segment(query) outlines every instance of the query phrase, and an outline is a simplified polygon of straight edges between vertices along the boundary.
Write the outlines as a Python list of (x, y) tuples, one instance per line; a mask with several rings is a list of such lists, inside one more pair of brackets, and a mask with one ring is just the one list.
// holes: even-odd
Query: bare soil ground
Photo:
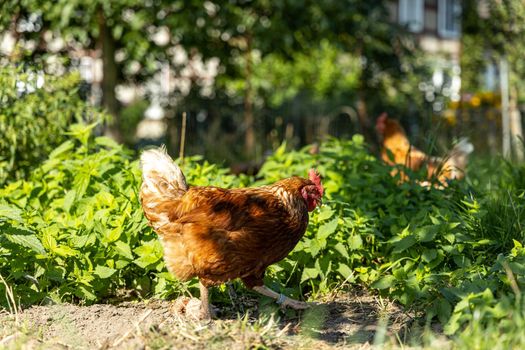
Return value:
[(400, 307), (363, 292), (338, 294), (326, 298), (305, 312), (298, 314), (291, 312), (278, 314), (278, 320), (270, 315), (277, 310), (273, 305), (259, 308), (257, 299), (246, 297), (241, 301), (243, 312), (239, 313), (239, 305), (220, 305), (217, 319), (208, 324), (188, 319), (175, 311), (174, 301), (154, 300), (85, 306), (66, 304), (46, 306), (34, 306), (22, 311), (16, 316), (8, 313), (0, 314), (0, 348), (110, 349), (137, 349), (160, 348), (191, 349), (228, 347), (232, 349), (259, 348), (281, 349), (286, 348), (368, 348), (379, 337), (387, 337), (402, 333), (409, 329), (413, 319), (411, 314), (402, 311)]

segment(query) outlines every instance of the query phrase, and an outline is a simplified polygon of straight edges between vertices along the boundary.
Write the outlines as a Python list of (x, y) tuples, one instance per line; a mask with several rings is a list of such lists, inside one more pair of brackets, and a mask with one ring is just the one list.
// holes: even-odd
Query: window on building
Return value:
[(460, 25), (461, 5), (460, 0), (438, 0), (438, 31), (441, 36), (447, 38), (457, 38), (460, 33)]
[(410, 31), (414, 32), (418, 32), (422, 31), (423, 27), (424, 11), (424, 0), (399, 0), (399, 23), (407, 26)]

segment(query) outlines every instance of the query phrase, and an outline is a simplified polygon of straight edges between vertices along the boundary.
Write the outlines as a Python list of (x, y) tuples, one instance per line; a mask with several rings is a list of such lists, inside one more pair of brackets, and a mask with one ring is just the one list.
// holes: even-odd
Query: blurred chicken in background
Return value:
[[(465, 138), (461, 139), (444, 157), (436, 157), (428, 155), (411, 145), (404, 130), (398, 121), (393, 119), (388, 118), (388, 114), (384, 113), (378, 117), (376, 124), (376, 130), (381, 139), (381, 158), (385, 163), (393, 166), (398, 164), (406, 167), (414, 171), (418, 171), (424, 167), (427, 171), (426, 176), (428, 181), (424, 181), (419, 184), (426, 186), (430, 186), (433, 180), (437, 180), (439, 186), (447, 186), (449, 180), (464, 178), (469, 155), (474, 149), (472, 144)], [(401, 181), (406, 181), (408, 177), (402, 170), (400, 174)], [(400, 171), (393, 169), (391, 173), (394, 176)]]

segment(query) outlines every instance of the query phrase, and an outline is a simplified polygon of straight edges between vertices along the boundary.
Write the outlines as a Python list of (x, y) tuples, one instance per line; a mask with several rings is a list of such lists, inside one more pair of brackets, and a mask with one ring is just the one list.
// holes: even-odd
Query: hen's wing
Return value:
[[(190, 189), (167, 213), (170, 223), (161, 229), (167, 262), (178, 277), (179, 265), (191, 266), (191, 274), (206, 279), (210, 285), (213, 281), (222, 282), (233, 278), (247, 276), (264, 269), (270, 264), (283, 258), (293, 247), (304, 232), (305, 224), (291, 223), (291, 215), (285, 206), (271, 193), (263, 189), (241, 189), (229, 190), (212, 187), (196, 187)], [(181, 256), (185, 258), (185, 262), (181, 262)], [(173, 263), (169, 264), (173, 257)]]

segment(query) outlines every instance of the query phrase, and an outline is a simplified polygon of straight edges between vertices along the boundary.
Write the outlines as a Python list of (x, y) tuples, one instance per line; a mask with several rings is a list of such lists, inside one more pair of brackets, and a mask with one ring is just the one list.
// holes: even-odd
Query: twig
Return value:
[(181, 135), (180, 142), (180, 147), (179, 156), (181, 164), (182, 166), (184, 162), (184, 151), (185, 145), (186, 127), (186, 123), (187, 117), (186, 112), (183, 112), (182, 117)]
[(133, 328), (129, 330), (125, 333), (112, 344), (112, 348), (117, 346), (125, 340), (134, 330), (138, 328), (138, 327), (153, 311), (154, 310), (150, 309), (143, 313), (143, 314), (135, 324)]

